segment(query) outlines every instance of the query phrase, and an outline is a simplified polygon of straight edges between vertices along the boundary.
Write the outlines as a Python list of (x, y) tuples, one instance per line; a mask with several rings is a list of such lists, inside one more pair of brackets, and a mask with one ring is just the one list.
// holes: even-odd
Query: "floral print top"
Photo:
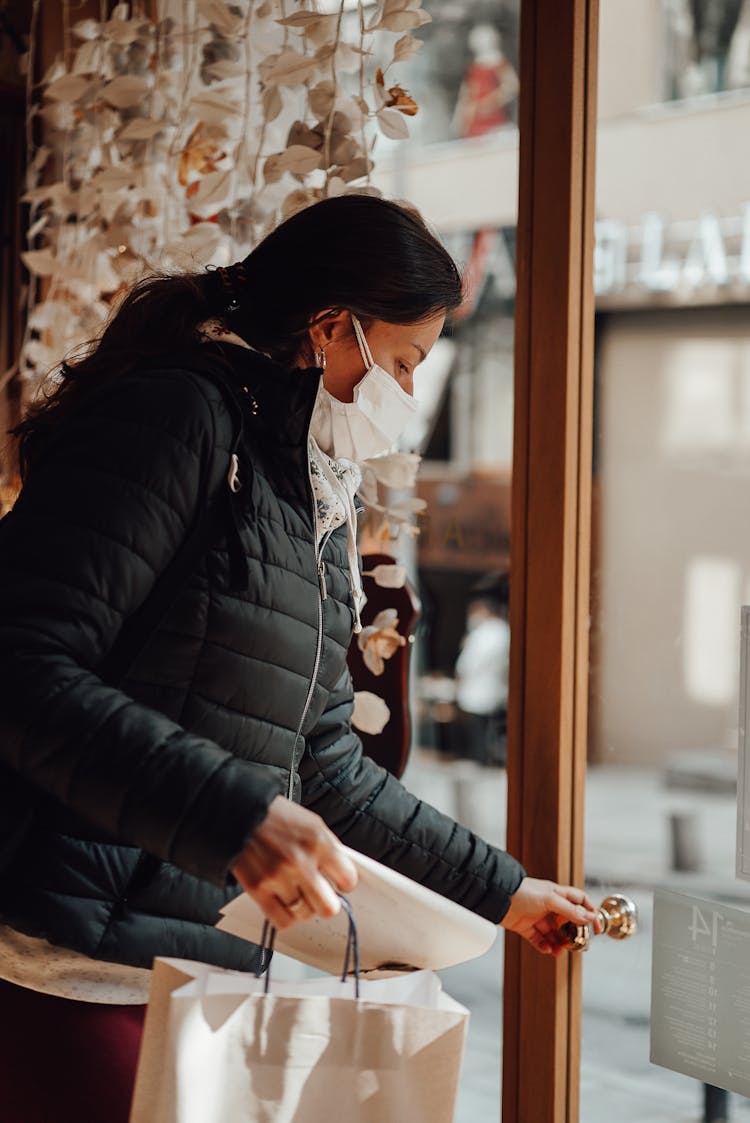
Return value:
[[(355, 462), (343, 458), (337, 459), (330, 458), (319, 448), (314, 440), (310, 439), (308, 448), (311, 482), (316, 505), (317, 537), (319, 542), (330, 530), (334, 529), (346, 521), (348, 503), (352, 502), (361, 483), (362, 477), (359, 467)], [(333, 479), (337, 480), (340, 487), (334, 488)]]

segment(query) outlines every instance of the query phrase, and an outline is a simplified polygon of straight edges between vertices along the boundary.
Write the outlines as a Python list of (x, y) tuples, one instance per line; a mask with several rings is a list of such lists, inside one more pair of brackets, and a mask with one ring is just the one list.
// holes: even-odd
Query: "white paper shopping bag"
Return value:
[(247, 974), (221, 971), (185, 960), (156, 960), (130, 1123), (332, 1123), (452, 1123), (469, 1012), (442, 992), (439, 979), (430, 971), (418, 971), (401, 977), (360, 982), (360, 997), (356, 999), (352, 979), (319, 978), (292, 982), (272, 981), (267, 994), (264, 981)]

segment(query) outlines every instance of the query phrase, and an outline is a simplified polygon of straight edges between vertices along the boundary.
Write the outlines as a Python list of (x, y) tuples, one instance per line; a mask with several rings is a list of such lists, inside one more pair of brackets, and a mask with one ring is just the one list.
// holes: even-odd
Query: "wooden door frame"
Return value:
[[(583, 802), (586, 758), (594, 317), (593, 264), (598, 0), (522, 0), (520, 63), (520, 133), (510, 617), (512, 633), (508, 746), (508, 848), (532, 875), (566, 883), (583, 883)], [(503, 1123), (576, 1123), (578, 1118), (581, 993), (581, 961), (573, 955), (544, 959), (513, 935), (506, 936), (504, 999)]]

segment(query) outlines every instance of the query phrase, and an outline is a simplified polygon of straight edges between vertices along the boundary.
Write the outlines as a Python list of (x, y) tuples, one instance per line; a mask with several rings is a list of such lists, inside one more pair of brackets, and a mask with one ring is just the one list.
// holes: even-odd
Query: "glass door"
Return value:
[[(620, 947), (604, 939), (594, 941), (583, 965), (581, 1123), (601, 1119), (603, 1088), (610, 1117), (644, 1122), (703, 1118), (740, 1118), (748, 1103), (735, 1097), (736, 1115), (709, 1085), (722, 1019), (708, 987), (676, 947), (672, 1008), (682, 1020), (683, 1051), (704, 1057), (707, 1083), (649, 1063), (654, 893), (665, 889), (733, 904), (750, 903), (750, 887), (734, 878), (740, 627), (740, 608), (750, 597), (750, 523), (745, 516), (750, 488), (750, 348), (747, 202), (750, 166), (742, 139), (750, 126), (747, 6), (731, 2), (683, 4), (600, 0), (597, 168), (595, 425), (593, 434), (591, 616), (586, 797), (585, 869), (590, 891), (598, 898), (622, 889), (637, 902), (641, 917), (639, 934)], [(684, 1004), (688, 986), (701, 992), (688, 1013)]]

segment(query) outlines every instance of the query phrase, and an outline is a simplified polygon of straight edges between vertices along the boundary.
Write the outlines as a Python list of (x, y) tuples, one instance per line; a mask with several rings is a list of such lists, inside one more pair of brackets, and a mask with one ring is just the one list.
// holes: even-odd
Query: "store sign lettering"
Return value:
[(615, 295), (633, 286), (645, 293), (684, 295), (687, 299), (699, 290), (719, 290), (728, 286), (750, 286), (750, 203), (739, 217), (723, 218), (711, 211), (704, 211), (696, 221), (668, 224), (658, 212), (644, 214), (640, 227), (635, 229), (618, 220), (601, 220), (596, 223), (594, 279), (597, 297)]

